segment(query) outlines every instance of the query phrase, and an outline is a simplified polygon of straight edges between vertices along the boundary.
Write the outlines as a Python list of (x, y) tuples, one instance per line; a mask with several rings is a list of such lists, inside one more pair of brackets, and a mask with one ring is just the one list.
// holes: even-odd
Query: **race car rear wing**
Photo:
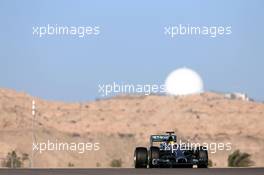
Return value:
[(177, 136), (175, 135), (151, 135), (150, 138), (150, 145), (153, 146), (153, 143), (156, 142), (164, 142), (168, 141), (169, 137), (171, 136), (172, 137), (174, 142), (177, 142)]

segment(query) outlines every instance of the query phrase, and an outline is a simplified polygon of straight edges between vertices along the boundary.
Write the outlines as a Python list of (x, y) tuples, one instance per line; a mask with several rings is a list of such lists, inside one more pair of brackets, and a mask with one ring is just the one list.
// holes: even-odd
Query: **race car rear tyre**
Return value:
[(207, 168), (208, 166), (208, 152), (205, 147), (200, 147), (198, 151), (198, 159), (199, 161), (197, 167), (200, 168)]
[(154, 165), (153, 162), (154, 159), (159, 159), (160, 155), (160, 152), (159, 147), (157, 147), (151, 146), (149, 152), (149, 168), (157, 168), (158, 166), (159, 165)]
[(147, 148), (143, 147), (138, 147), (135, 149), (134, 156), (134, 160), (135, 168), (147, 168), (148, 162), (148, 153)]

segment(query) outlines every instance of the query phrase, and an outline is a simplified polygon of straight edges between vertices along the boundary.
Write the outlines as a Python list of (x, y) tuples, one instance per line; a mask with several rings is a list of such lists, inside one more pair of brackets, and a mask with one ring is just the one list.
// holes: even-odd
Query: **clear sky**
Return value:
[[(232, 92), (244, 92), (255, 99), (264, 101), (264, 46), (263, 42), (264, 36), (264, 1), (260, 0), (243, 1), (231, 0), (214, 1), (210, 0), (176, 1), (144, 1), (140, 0), (126, 1), (102, 1), (98, 0), (94, 1), (60, 1), (48, 0), (42, 1), (0, 0), (0, 87), (14, 89), (47, 99), (53, 100), (80, 101), (92, 100), (99, 97), (98, 90), (98, 84), (115, 82), (143, 83), (163, 83), (167, 75), (176, 68), (185, 66), (197, 71), (204, 80), (205, 90), (209, 91)], [(66, 37), (49, 37), (39, 38), (32, 35), (32, 27), (38, 25), (46, 25), (51, 24), (76, 26), (81, 25), (97, 25), (101, 27), (101, 34), (97, 37), (86, 38)], [(227, 25), (232, 26), (232, 35), (217, 38), (203, 37), (183, 37), (175, 39), (168, 39), (164, 34), (164, 26), (184, 24), (212, 26)]]

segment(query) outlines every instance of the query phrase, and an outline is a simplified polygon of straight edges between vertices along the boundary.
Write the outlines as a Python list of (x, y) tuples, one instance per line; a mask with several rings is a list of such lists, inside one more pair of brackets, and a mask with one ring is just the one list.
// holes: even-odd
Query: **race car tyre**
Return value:
[(159, 147), (157, 147), (151, 146), (149, 152), (149, 168), (157, 168), (158, 166), (159, 165), (154, 165), (153, 162), (154, 159), (159, 159), (160, 155), (160, 152)]
[(135, 149), (134, 156), (134, 160), (135, 168), (147, 168), (148, 162), (148, 153), (147, 148), (143, 147), (138, 147)]
[(200, 168), (207, 168), (208, 166), (208, 152), (206, 148), (204, 147), (200, 147), (198, 151), (198, 159), (199, 161), (197, 167)]

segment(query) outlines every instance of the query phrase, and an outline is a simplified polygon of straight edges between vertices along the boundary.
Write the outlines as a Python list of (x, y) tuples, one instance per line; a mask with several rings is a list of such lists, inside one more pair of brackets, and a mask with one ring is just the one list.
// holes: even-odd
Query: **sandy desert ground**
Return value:
[[(133, 167), (133, 156), (134, 148), (139, 145), (147, 146), (150, 134), (160, 134), (166, 131), (175, 131), (179, 138), (183, 140), (190, 140), (193, 142), (215, 142), (232, 143), (232, 150), (239, 149), (251, 154), (256, 166), (264, 166), (264, 104), (259, 102), (226, 99), (222, 94), (214, 93), (206, 93), (181, 97), (163, 96), (154, 95), (146, 96), (121, 96), (84, 103), (68, 103), (49, 101), (28, 95), (28, 94), (6, 89), (0, 89), (0, 158), (4, 158), (8, 152), (15, 150), (19, 154), (26, 153), (31, 154), (32, 146), (32, 121), (31, 108), (33, 98), (36, 102), (37, 109), (35, 130), (37, 141), (56, 140), (64, 142), (100, 142), (100, 151), (88, 151), (84, 154), (80, 154), (76, 152), (56, 151), (45, 152), (41, 154), (36, 153), (34, 157), (34, 167), (67, 167), (69, 163), (74, 164), (74, 167), (109, 167), (112, 160), (122, 160), (122, 167)], [(209, 155), (215, 167), (227, 167), (227, 157), (233, 151), (218, 151), (217, 153)], [(26, 162), (23, 166), (28, 167), (30, 162)]]

